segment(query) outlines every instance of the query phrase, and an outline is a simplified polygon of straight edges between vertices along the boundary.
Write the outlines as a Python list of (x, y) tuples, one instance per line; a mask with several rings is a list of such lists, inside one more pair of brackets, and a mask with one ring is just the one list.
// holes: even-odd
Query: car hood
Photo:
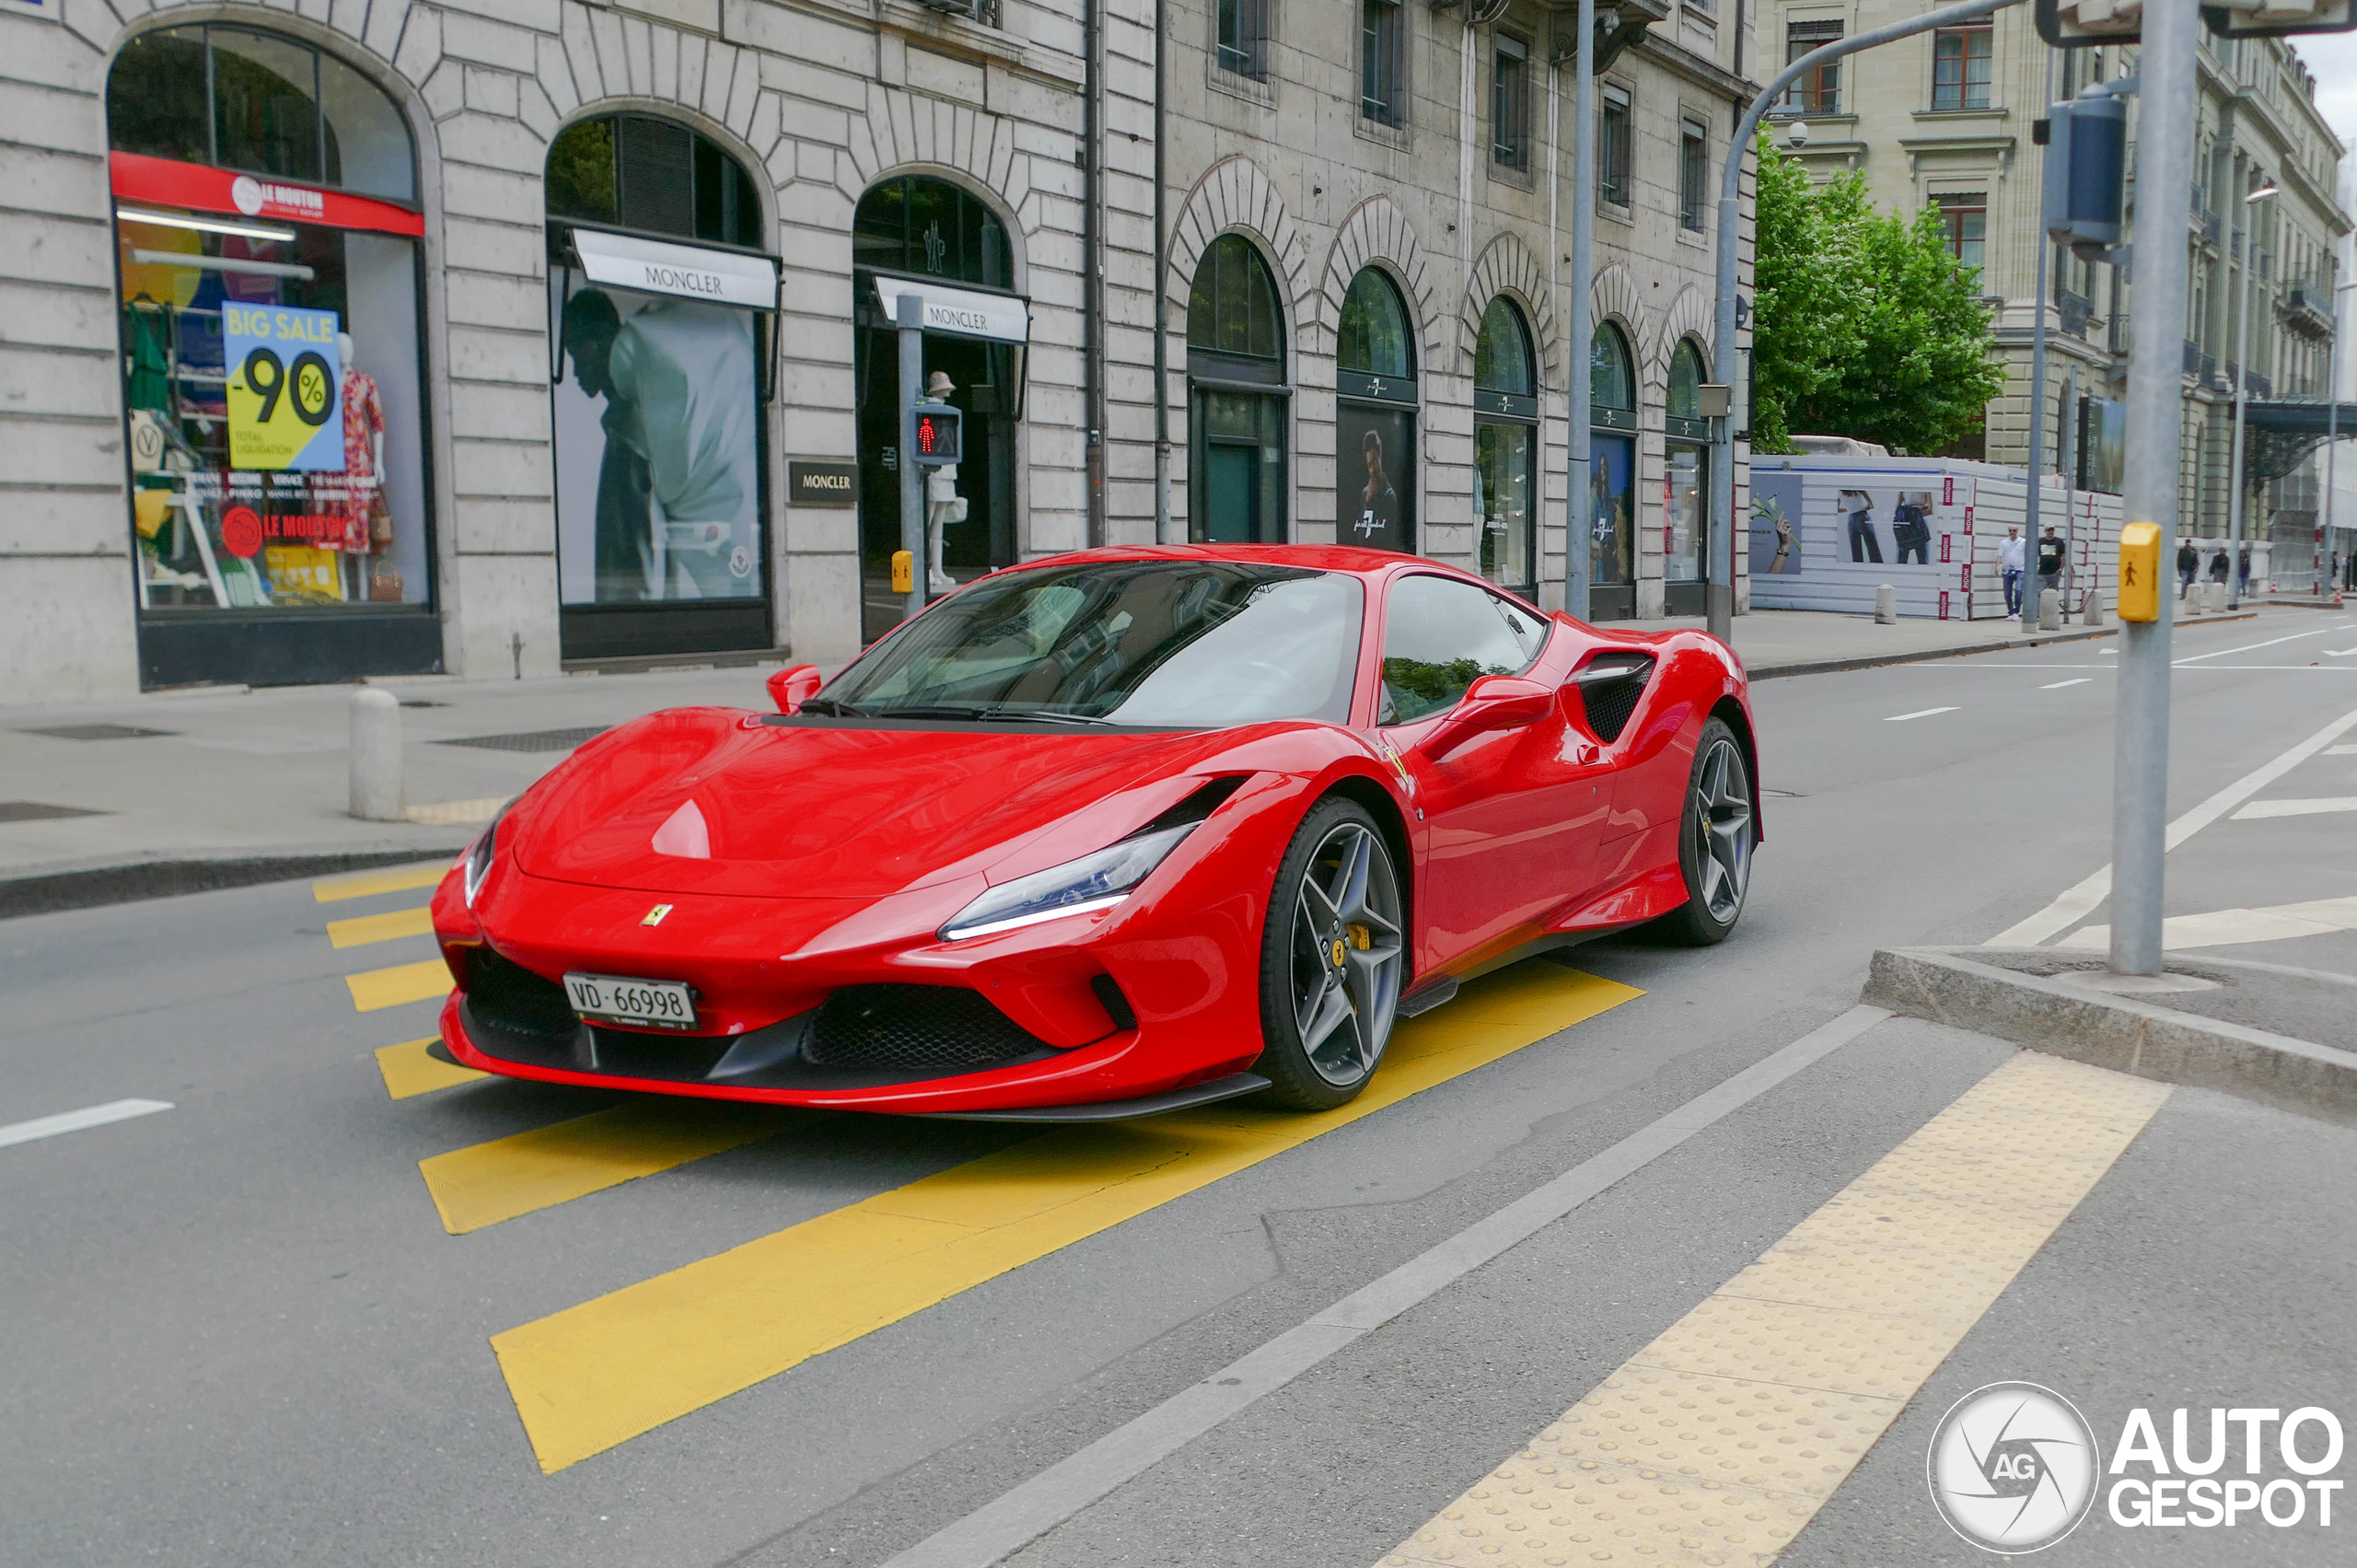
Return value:
[(921, 729), (772, 717), (734, 709), (683, 709), (651, 714), (599, 737), (533, 787), (502, 832), (523, 871), (537, 877), (650, 892), (870, 898), (988, 871), (1028, 842), (1067, 824), (1078, 831), (1074, 855), (1122, 836), (1187, 793), (1189, 774), (1238, 742), (1240, 732), (1140, 733), (979, 726)]

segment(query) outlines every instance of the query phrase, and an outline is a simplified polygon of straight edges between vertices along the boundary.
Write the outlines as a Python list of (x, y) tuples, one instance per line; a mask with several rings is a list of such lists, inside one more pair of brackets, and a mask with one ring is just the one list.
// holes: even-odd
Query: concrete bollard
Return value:
[(349, 706), (349, 814), (355, 819), (376, 821), (403, 820), (403, 789), (400, 708), (391, 691), (366, 686), (354, 694)]
[(2084, 595), (2083, 623), (2088, 627), (2101, 627), (2107, 624), (2102, 597), (2098, 590), (2089, 589)]
[(1898, 618), (1896, 589), (1893, 585), (1885, 584), (1877, 587), (1875, 595), (1875, 621), (1881, 624), (1895, 624)]
[(2041, 631), (2060, 631), (2062, 625), (2061, 597), (2060, 590), (2055, 588), (2045, 588), (2040, 591), (2039, 607), (2039, 627)]

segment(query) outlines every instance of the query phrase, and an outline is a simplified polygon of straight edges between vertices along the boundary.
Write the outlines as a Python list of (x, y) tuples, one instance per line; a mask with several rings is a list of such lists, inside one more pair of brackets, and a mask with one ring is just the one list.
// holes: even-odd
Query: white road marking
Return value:
[(2172, 661), (2174, 667), (2182, 667), (2195, 662), (2262, 648), (2328, 633), (2338, 628), (2323, 627), (2253, 644), (2191, 656)]
[[(2357, 710), (2353, 710), (2252, 772), (2233, 783), (2169, 824), (2164, 848), (2172, 850), (2191, 835), (2236, 807), (2301, 762), (2320, 752), (2357, 725)], [(1989, 939), (1988, 946), (2038, 946), (2082, 920), (2108, 895), (2111, 867), (2108, 864), (2060, 895), (2044, 909)]]
[(77, 1110), (0, 1126), (0, 1147), (25, 1143), (174, 1109), (173, 1103), (142, 1098), (126, 1098)]
[(1569, 1214), (1596, 1196), (1891, 1016), (1882, 1009), (1861, 1005), (1846, 1012), (1565, 1173), (1472, 1225), (892, 1558), (883, 1568), (986, 1568), (1007, 1558), (1229, 1418)]
[[(2357, 930), (2357, 899), (2340, 899), (2259, 908), (2241, 908), (2165, 918), (2163, 929), (2163, 948), (2167, 950), (2281, 940)], [(2103, 950), (2108, 947), (2109, 927), (2092, 924), (2070, 935), (2057, 947), (2077, 950)]]
[(2343, 657), (2357, 656), (2357, 646), (2349, 649), (2334, 650), (2322, 650), (2328, 656), (2338, 657)]
[(2340, 812), (2357, 811), (2357, 797), (2324, 797), (2279, 799), (2252, 802), (2234, 813), (2233, 819), (2239, 820)]
[(2056, 690), (2090, 682), (2092, 677), (2079, 677), (2046, 684), (2039, 689), (2044, 690)]
[(2357, 744), (2342, 744), (2329, 747), (2321, 754), (2328, 756), (2357, 755)]
[(1925, 709), (1898, 715), (1890, 715), (1883, 722), (1900, 722), (1960, 710), (1953, 705)]

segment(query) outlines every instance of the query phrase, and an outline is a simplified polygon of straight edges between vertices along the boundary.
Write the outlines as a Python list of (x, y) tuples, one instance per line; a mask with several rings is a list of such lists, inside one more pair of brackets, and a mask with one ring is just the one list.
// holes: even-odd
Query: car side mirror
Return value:
[(1545, 717), (1554, 703), (1555, 691), (1545, 684), (1517, 675), (1491, 675), (1475, 681), (1457, 704), (1431, 733), (1420, 749), (1436, 761), (1478, 736), (1496, 730), (1526, 726)]
[(803, 703), (817, 694), (823, 682), (821, 673), (816, 666), (799, 665), (780, 669), (768, 678), (765, 684), (777, 711), (783, 714), (793, 714), (798, 712)]

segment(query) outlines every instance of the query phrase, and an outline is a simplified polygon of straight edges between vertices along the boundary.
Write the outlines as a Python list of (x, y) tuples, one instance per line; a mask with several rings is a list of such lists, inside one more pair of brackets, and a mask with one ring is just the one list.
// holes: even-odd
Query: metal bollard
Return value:
[(1896, 588), (1893, 585), (1885, 584), (1877, 587), (1875, 595), (1875, 621), (1881, 624), (1895, 624), (1898, 618)]
[(354, 694), (349, 706), (349, 814), (357, 819), (378, 821), (403, 820), (403, 791), (400, 707), (391, 691), (366, 686)]
[(2054, 588), (2045, 588), (2040, 591), (2038, 621), (2040, 631), (2060, 631), (2062, 624), (2061, 591)]

